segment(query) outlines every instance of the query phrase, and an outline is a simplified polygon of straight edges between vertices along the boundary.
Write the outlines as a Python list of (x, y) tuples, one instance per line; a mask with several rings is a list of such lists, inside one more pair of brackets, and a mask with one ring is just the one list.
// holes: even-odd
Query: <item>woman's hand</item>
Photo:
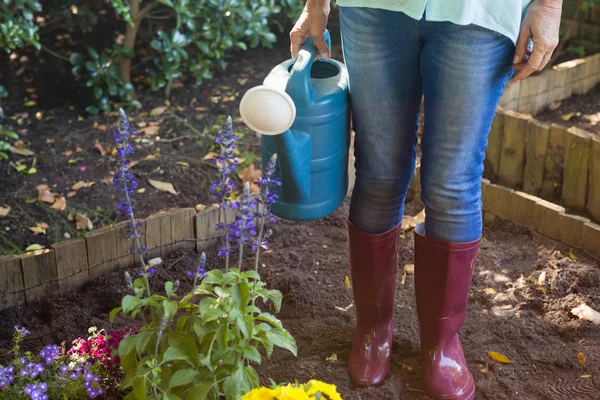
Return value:
[(318, 55), (328, 59), (331, 57), (330, 51), (324, 39), (324, 35), (330, 10), (330, 0), (307, 0), (306, 4), (302, 13), (290, 33), (290, 47), (292, 58), (295, 59), (302, 45), (308, 37), (312, 38), (318, 50)]
[[(509, 82), (516, 82), (525, 78), (534, 72), (540, 71), (547, 65), (551, 58), (553, 52), (558, 45), (559, 37), (559, 29), (561, 17), (562, 5), (562, 0), (533, 0), (527, 9), (521, 28), (516, 48), (513, 64), (513, 68), (520, 71)], [(533, 43), (529, 58), (525, 60), (525, 55), (530, 52), (527, 49), (530, 38)]]

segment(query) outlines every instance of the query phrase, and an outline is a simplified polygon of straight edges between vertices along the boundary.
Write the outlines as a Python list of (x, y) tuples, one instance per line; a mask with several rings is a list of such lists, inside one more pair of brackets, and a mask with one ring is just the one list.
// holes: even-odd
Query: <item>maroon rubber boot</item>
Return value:
[(348, 362), (348, 369), (351, 376), (357, 384), (365, 386), (378, 385), (386, 376), (390, 367), (394, 309), (394, 300), (396, 285), (398, 240), (400, 225), (387, 232), (379, 234), (369, 234), (348, 223), (352, 283), (357, 319), (357, 324), (351, 352)]
[(466, 243), (457, 243), (447, 242), (427, 237), (424, 233), (424, 225), (421, 224), (415, 228), (414, 240), (415, 274), (415, 286), (420, 333), (421, 349), (424, 366), (424, 381), (427, 394), (435, 400), (470, 400), (474, 398), (475, 388), (472, 375), (466, 363), (458, 333), (465, 319), (473, 270), (480, 240)]

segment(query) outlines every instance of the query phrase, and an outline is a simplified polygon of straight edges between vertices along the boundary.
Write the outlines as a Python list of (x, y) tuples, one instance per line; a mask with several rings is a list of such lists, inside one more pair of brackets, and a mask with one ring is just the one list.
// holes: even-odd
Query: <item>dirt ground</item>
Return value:
[(585, 95), (574, 95), (564, 100), (557, 102), (535, 115), (536, 119), (543, 121), (555, 123), (569, 127), (575, 126), (600, 136), (600, 85), (599, 85)]
[[(467, 318), (461, 333), (467, 361), (477, 384), (477, 399), (597, 399), (600, 391), (600, 327), (572, 316), (569, 310), (583, 303), (600, 310), (600, 269), (598, 263), (579, 251), (570, 249), (521, 226), (505, 221), (485, 222), (483, 243), (476, 265)], [(272, 359), (257, 368), (266, 385), (270, 377), (279, 382), (317, 378), (337, 385), (344, 400), (426, 399), (421, 378), (417, 317), (415, 308), (413, 275), (403, 275), (404, 265), (413, 263), (412, 232), (405, 232), (400, 244), (392, 368), (387, 378), (379, 387), (357, 388), (352, 384), (345, 367), (350, 349), (355, 319), (351, 290), (343, 282), (349, 271), (346, 227), (347, 203), (329, 217), (313, 222), (298, 222), (279, 220), (273, 226), (272, 250), (264, 255), (260, 272), (271, 288), (279, 289), (285, 295), (280, 318), (298, 342), (298, 359), (283, 351), (276, 351)], [(89, 326), (109, 327), (108, 314), (126, 292), (122, 271), (98, 278), (70, 297), (48, 299), (44, 304), (0, 311), (0, 339), (1, 359), (6, 357), (12, 326), (17, 323), (27, 326), (33, 333), (24, 346), (29, 349), (40, 349), (45, 343), (67, 341), (86, 333)], [(195, 265), (199, 256), (192, 252), (176, 252), (166, 257), (153, 283), (157, 289), (168, 279), (182, 279), (182, 290), (189, 289), (191, 282), (183, 273)], [(495, 351), (509, 357), (511, 364), (499, 364), (488, 357), (488, 351)], [(407, 213), (414, 215), (419, 211), (419, 205), (412, 201), (407, 207)], [(222, 266), (212, 252), (209, 256), (211, 268)], [(118, 318), (115, 327), (125, 327), (131, 322)], [(581, 351), (586, 357), (585, 367), (576, 358)], [(541, 283), (539, 277), (544, 271), (547, 277)]]

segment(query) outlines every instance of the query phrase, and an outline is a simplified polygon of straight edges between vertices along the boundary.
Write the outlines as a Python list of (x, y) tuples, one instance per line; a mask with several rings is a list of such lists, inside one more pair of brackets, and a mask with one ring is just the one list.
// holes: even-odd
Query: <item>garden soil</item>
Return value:
[[(525, 227), (501, 220), (488, 220), (484, 225), (483, 239), (474, 274), (467, 317), (461, 332), (466, 358), (475, 379), (478, 399), (536, 399), (559, 400), (599, 399), (600, 390), (600, 327), (571, 315), (569, 310), (583, 303), (600, 311), (600, 269), (598, 263), (586, 254), (546, 238)], [(298, 358), (280, 348), (257, 368), (264, 384), (271, 378), (278, 382), (305, 381), (313, 378), (336, 384), (344, 400), (427, 399), (423, 387), (413, 275), (404, 273), (405, 266), (413, 263), (412, 231), (405, 231), (400, 240), (392, 364), (388, 377), (379, 387), (361, 388), (353, 385), (346, 369), (356, 318), (351, 289), (344, 283), (347, 275), (351, 279), (347, 248), (346, 220), (348, 208), (347, 202), (331, 215), (321, 220), (310, 222), (279, 220), (274, 224), (271, 248), (261, 259), (260, 273), (269, 286), (283, 292), (283, 305), (279, 317), (298, 342)], [(89, 326), (109, 328), (108, 314), (128, 291), (125, 287), (122, 270), (91, 281), (79, 292), (66, 297), (51, 298), (35, 306), (14, 308), (0, 312), (0, 347), (4, 352), (0, 357), (6, 360), (13, 324), (24, 324), (32, 333), (23, 346), (27, 349), (38, 350), (48, 343), (69, 342), (78, 336), (86, 336)], [(194, 268), (200, 256), (193, 252), (177, 251), (165, 257), (153, 282), (154, 290), (161, 290), (166, 280), (182, 279), (181, 291), (189, 290), (192, 283), (184, 272)], [(509, 357), (510, 364), (498, 363), (489, 357), (490, 350)], [(407, 204), (407, 214), (416, 215), (421, 206), (414, 201)], [(208, 255), (210, 268), (223, 266), (211, 250)], [(130, 321), (117, 316), (113, 328), (132, 326)], [(246, 259), (245, 268), (253, 268), (253, 259)], [(578, 353), (584, 353), (585, 365), (578, 360)]]

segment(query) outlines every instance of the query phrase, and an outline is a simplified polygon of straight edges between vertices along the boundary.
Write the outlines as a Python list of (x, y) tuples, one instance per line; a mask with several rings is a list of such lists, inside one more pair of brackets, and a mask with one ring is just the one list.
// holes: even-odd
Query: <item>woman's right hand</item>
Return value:
[(302, 13), (290, 33), (290, 47), (292, 58), (295, 59), (301, 47), (308, 37), (312, 38), (318, 50), (318, 55), (330, 60), (331, 55), (330, 51), (325, 41), (324, 36), (325, 31), (330, 10), (330, 0), (307, 0), (306, 4)]

